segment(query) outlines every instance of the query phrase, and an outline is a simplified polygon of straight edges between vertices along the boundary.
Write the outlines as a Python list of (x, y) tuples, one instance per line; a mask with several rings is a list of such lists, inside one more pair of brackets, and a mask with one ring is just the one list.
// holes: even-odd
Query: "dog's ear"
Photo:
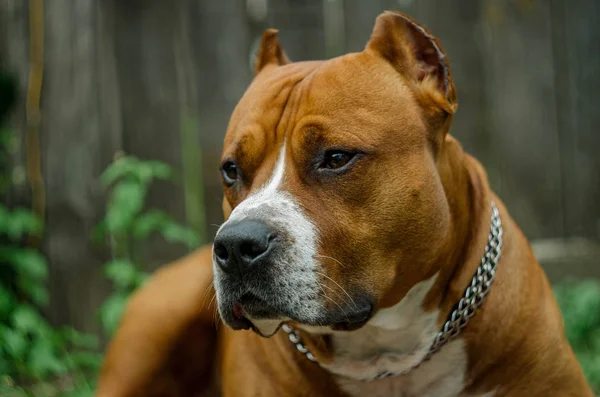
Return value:
[(261, 42), (254, 64), (255, 70), (255, 74), (258, 74), (265, 66), (273, 64), (278, 66), (290, 63), (290, 61), (284, 51), (277, 36), (278, 31), (275, 29), (267, 29), (262, 36)]
[(374, 52), (385, 59), (391, 64), (403, 75), (419, 96), (423, 94), (428, 100), (432, 100), (448, 114), (454, 113), (456, 106), (456, 94), (446, 55), (440, 43), (426, 28), (402, 13), (387, 11), (378, 17), (366, 50)]

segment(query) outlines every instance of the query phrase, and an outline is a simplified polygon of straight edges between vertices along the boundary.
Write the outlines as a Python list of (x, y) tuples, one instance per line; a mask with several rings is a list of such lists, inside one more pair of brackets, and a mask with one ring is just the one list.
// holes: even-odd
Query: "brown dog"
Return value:
[[(379, 16), (366, 50), (327, 61), (290, 63), (272, 29), (264, 34), (256, 65), (257, 75), (233, 113), (225, 140), (222, 167), (225, 189), (224, 210), (227, 221), (219, 228), (212, 252), (209, 246), (160, 271), (133, 299), (108, 352), (98, 391), (100, 397), (160, 396), (592, 396), (564, 334), (561, 317), (547, 281), (526, 240), (498, 198), (490, 191), (485, 173), (477, 161), (467, 155), (448, 133), (457, 104), (449, 64), (439, 42), (423, 27), (403, 14), (388, 12)], [(215, 292), (220, 315), (226, 326), (215, 318)]]

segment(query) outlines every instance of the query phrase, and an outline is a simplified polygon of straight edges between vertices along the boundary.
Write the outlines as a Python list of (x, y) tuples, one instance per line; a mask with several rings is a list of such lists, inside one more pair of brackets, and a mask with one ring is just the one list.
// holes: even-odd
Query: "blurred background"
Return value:
[(600, 0), (15, 0), (0, 0), (0, 128), (1, 132), (0, 281), (0, 371), (0, 393), (14, 393), (90, 395), (93, 385), (93, 373), (101, 357), (101, 350), (115, 328), (127, 298), (158, 267), (211, 240), (222, 219), (218, 162), (229, 115), (252, 78), (251, 64), (262, 30), (274, 26), (291, 60), (324, 59), (364, 49), (377, 14), (389, 8), (404, 11), (429, 26), (448, 52), (460, 104), (451, 133), (486, 167), (492, 185), (528, 237), (556, 289), (570, 337), (589, 379), (600, 391), (600, 287), (596, 280), (600, 277), (600, 110), (597, 99), (600, 89)]

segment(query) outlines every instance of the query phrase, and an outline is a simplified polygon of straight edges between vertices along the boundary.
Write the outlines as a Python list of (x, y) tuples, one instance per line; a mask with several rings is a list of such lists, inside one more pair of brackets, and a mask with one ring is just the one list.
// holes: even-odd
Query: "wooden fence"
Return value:
[[(184, 190), (161, 184), (151, 192), (150, 204), (167, 210), (179, 221), (198, 219), (200, 180), (205, 184), (206, 224), (221, 223), (221, 191), (217, 170), (222, 139), (230, 113), (251, 79), (250, 58), (262, 30), (276, 26), (287, 53), (294, 60), (321, 59), (364, 48), (376, 16), (384, 9), (400, 9), (423, 21), (440, 38), (449, 55), (458, 91), (459, 109), (452, 132), (486, 166), (493, 186), (547, 262), (548, 271), (555, 280), (566, 274), (600, 275), (596, 243), (600, 237), (600, 110), (597, 99), (600, 88), (600, 1), (594, 0), (404, 0), (50, 0), (44, 2), (44, 67), (40, 131), (42, 168), (46, 194), (46, 231), (42, 246), (51, 263), (52, 320), (88, 330), (97, 330), (96, 309), (109, 290), (99, 268), (109, 254), (91, 244), (90, 230), (104, 212), (105, 198), (97, 177), (119, 150), (144, 158), (163, 160), (185, 171)], [(24, 0), (0, 0), (0, 54), (20, 79), (24, 94), (29, 78), (30, 3)], [(156, 241), (147, 248), (149, 270), (183, 254), (185, 250)], [(12, 121), (21, 137), (27, 127), (23, 102)], [(29, 194), (26, 185), (16, 185), (14, 200), (25, 201)], [(564, 267), (570, 253), (581, 256), (572, 269)], [(25, 154), (18, 153), (14, 175), (19, 175)]]

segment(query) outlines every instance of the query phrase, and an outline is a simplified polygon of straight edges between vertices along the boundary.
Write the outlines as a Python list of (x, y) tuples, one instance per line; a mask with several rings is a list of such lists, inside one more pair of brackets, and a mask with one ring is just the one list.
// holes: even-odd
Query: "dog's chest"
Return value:
[(467, 359), (463, 341), (455, 340), (446, 346), (427, 362), (405, 375), (366, 382), (348, 380), (340, 377), (338, 383), (342, 390), (350, 396), (357, 397), (457, 397), (468, 397), (463, 392), (465, 382)]

